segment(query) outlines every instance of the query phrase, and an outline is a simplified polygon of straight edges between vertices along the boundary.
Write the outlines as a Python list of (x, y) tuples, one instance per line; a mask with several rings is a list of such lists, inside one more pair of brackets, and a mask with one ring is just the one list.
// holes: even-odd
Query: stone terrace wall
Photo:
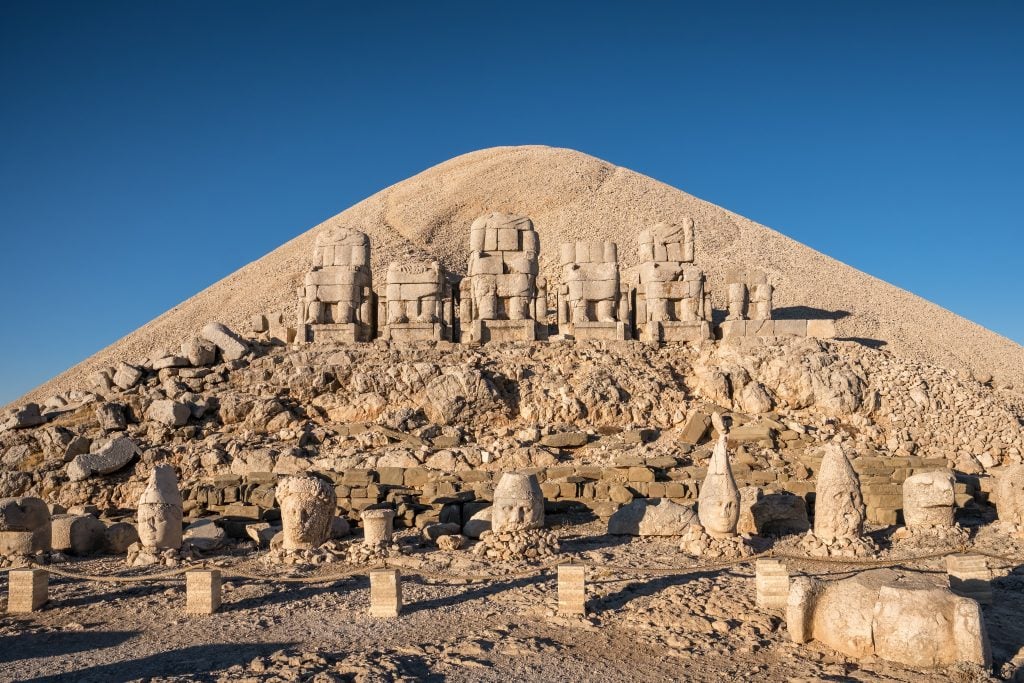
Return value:
[[(419, 527), (439, 521), (463, 523), (490, 503), (499, 472), (472, 470), (450, 473), (424, 468), (383, 467), (376, 470), (362, 469), (318, 473), (334, 482), (338, 500), (338, 514), (356, 520), (360, 511), (379, 503), (391, 503), (397, 508), (396, 526)], [(684, 504), (695, 504), (707, 468), (681, 465), (671, 456), (647, 458), (625, 457), (608, 467), (569, 464), (528, 470), (537, 474), (550, 513), (587, 509), (603, 519), (636, 497), (666, 498)], [(245, 475), (220, 475), (184, 488), (186, 513), (194, 517), (207, 512), (244, 520), (274, 520), (274, 486), (279, 474), (253, 473)], [(946, 460), (880, 456), (854, 458), (853, 464), (860, 477), (869, 521), (880, 524), (897, 524), (902, 506), (902, 482), (911, 474), (945, 468)], [(732, 459), (737, 485), (788, 491), (813, 502), (814, 476), (821, 459), (802, 452), (794, 457), (804, 469), (797, 477), (771, 470), (752, 468), (741, 455)], [(978, 492), (977, 483), (967, 479), (956, 482), (957, 507), (971, 506)]]

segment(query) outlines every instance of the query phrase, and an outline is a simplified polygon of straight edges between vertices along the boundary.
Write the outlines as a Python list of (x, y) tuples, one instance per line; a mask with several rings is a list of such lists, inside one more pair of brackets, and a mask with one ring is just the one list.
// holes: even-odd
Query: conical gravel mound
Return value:
[(360, 229), (371, 237), (374, 277), (379, 287), (389, 262), (415, 252), (433, 253), (449, 270), (465, 273), (471, 221), (487, 210), (529, 214), (541, 237), (541, 270), (551, 280), (557, 279), (558, 243), (580, 239), (617, 241), (623, 267), (636, 265), (636, 234), (657, 221), (689, 215), (697, 222), (697, 263), (707, 272), (716, 308), (724, 308), (724, 275), (732, 264), (765, 269), (776, 289), (777, 317), (835, 317), (840, 337), (860, 339), (907, 358), (991, 374), (1020, 386), (1024, 385), (1024, 347), (921, 298), (839, 262), (770, 229), (651, 178), (573, 150), (538, 146), (491, 148), (459, 156), (379, 192), (286, 243), (260, 259), (240, 269), (31, 392), (24, 400), (39, 400), (58, 392), (84, 387), (86, 374), (118, 360), (140, 361), (157, 349), (170, 348), (214, 319), (243, 328), (254, 314), (293, 308), (296, 288), (310, 264), (316, 233), (339, 223)]

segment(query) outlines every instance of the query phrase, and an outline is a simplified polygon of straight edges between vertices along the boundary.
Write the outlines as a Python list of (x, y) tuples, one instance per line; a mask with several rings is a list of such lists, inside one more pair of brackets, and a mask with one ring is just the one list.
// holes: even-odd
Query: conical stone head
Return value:
[[(740, 495), (732, 473), (727, 451), (727, 434), (723, 426), (719, 431), (719, 437), (710, 460), (707, 473), (698, 497), (698, 518), (707, 535), (719, 538), (734, 536), (739, 516)], [(722, 424), (720, 417), (715, 420), (716, 426)]]
[(865, 516), (865, 511), (858, 477), (842, 448), (836, 444), (831, 444), (826, 447), (818, 475), (815, 493), (814, 534), (818, 539), (830, 543), (838, 539), (855, 539), (862, 535)]
[(492, 531), (499, 532), (544, 528), (544, 499), (535, 474), (504, 473), (495, 489), (492, 517)]
[(169, 465), (158, 465), (151, 473), (147, 486), (142, 495), (138, 507), (138, 532), (140, 541), (144, 547), (154, 549), (179, 549), (182, 543), (182, 535), (183, 505), (174, 468)]

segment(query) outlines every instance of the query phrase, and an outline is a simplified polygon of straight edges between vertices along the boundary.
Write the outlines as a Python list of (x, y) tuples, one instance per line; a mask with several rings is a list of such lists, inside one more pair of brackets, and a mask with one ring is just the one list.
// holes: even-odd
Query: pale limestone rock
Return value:
[(181, 344), (181, 355), (187, 359), (190, 365), (197, 368), (212, 365), (216, 362), (216, 356), (217, 346), (212, 342), (197, 337), (187, 340)]
[(239, 360), (249, 352), (249, 346), (236, 334), (226, 326), (218, 322), (210, 322), (202, 328), (200, 334), (201, 338), (216, 345), (225, 361)]
[(39, 404), (34, 403), (28, 403), (28, 404), (10, 411), (0, 423), (0, 432), (11, 429), (17, 429), (34, 427), (44, 423), (46, 420), (41, 416)]
[(608, 522), (608, 533), (618, 535), (653, 536), (682, 536), (690, 525), (696, 523), (697, 516), (691, 507), (682, 505), (667, 499), (637, 499), (613, 513)]
[(824, 582), (804, 577), (793, 580), (786, 606), (786, 621), (791, 640), (800, 643), (817, 640), (849, 657), (860, 659), (873, 656), (920, 668), (946, 667), (961, 662), (987, 667), (991, 661), (985, 626), (980, 606), (975, 601), (957, 596), (947, 589), (901, 581), (892, 570), (873, 570), (844, 580)]
[(463, 534), (472, 539), (479, 539), (484, 533), (492, 531), (492, 525), (493, 507), (488, 507), (475, 513), (463, 526)]
[(177, 549), (181, 547), (183, 538), (182, 526), (183, 516), (183, 505), (174, 468), (169, 465), (158, 465), (153, 470), (138, 505), (138, 531), (139, 539), (143, 547), (152, 550)]
[(129, 547), (139, 541), (139, 536), (136, 526), (128, 522), (120, 522), (109, 525), (106, 529), (104, 536), (104, 551), (109, 554), (121, 555), (127, 553)]
[(106, 527), (100, 520), (91, 515), (57, 515), (52, 518), (51, 527), (51, 545), (53, 551), (67, 553), (75, 555), (86, 555), (101, 551), (104, 547)]
[(714, 538), (734, 537), (739, 516), (740, 496), (732, 472), (727, 453), (727, 432), (722, 423), (720, 416), (716, 413), (714, 417), (719, 436), (708, 465), (707, 473), (698, 497), (698, 516), (700, 524), (708, 535)]
[(535, 475), (505, 472), (495, 488), (491, 519), (493, 533), (544, 528), (544, 498)]
[(317, 548), (330, 539), (330, 530), (336, 504), (336, 496), (333, 487), (324, 480), (314, 477), (290, 476), (278, 481), (276, 495), (280, 504), (283, 536), (282, 543), (283, 550), (307, 550)]
[(181, 402), (170, 400), (159, 400), (153, 402), (148, 409), (146, 413), (147, 420), (160, 423), (168, 427), (178, 427), (183, 426), (187, 423), (191, 413), (190, 407)]
[(49, 551), (51, 547), (51, 515), (48, 507), (43, 500), (33, 497), (0, 499), (0, 534), (15, 532), (25, 532), (31, 534), (29, 544), (31, 552), (42, 551)]
[(199, 551), (206, 552), (218, 549), (225, 544), (227, 537), (223, 529), (216, 524), (212, 519), (200, 519), (185, 528), (182, 535), (182, 542)]
[(765, 494), (760, 487), (747, 486), (740, 489), (741, 507), (737, 529), (737, 533), (766, 536), (778, 536), (807, 532), (810, 527), (806, 503), (802, 497), (784, 491)]
[(840, 446), (832, 444), (826, 447), (818, 474), (815, 492), (814, 536), (827, 544), (840, 539), (856, 539), (862, 536), (865, 517), (865, 510), (857, 474)]
[(112, 379), (113, 383), (122, 390), (126, 390), (131, 388), (138, 384), (141, 379), (143, 374), (141, 370), (133, 366), (123, 362), (119, 362), (116, 366)]
[(924, 472), (909, 476), (903, 483), (903, 512), (905, 523), (908, 528), (948, 528), (954, 525), (955, 479), (949, 469), (940, 471)]
[(999, 521), (1001, 525), (1012, 533), (1024, 536), (1024, 465), (1013, 465), (1004, 467), (995, 473), (994, 497)]
[(118, 437), (96, 452), (78, 455), (67, 465), (67, 473), (70, 481), (81, 481), (98, 474), (103, 475), (115, 472), (126, 466), (136, 456), (137, 448), (135, 441), (128, 437)]

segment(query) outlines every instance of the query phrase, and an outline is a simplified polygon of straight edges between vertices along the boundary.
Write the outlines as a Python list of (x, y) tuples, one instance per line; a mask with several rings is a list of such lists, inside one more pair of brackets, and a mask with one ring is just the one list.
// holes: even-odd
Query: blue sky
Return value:
[(1021, 270), (1024, 225), (1019, 208), (1024, 184), (1024, 4), (1017, 2), (491, 2), (58, 2), (35, 0), (0, 4), (0, 289), (0, 405), (15, 398), (288, 239), (378, 190), (459, 153), (501, 144), (546, 144), (575, 148), (644, 173), (772, 227), (823, 252), (947, 307), (1020, 343), (1024, 341)]

